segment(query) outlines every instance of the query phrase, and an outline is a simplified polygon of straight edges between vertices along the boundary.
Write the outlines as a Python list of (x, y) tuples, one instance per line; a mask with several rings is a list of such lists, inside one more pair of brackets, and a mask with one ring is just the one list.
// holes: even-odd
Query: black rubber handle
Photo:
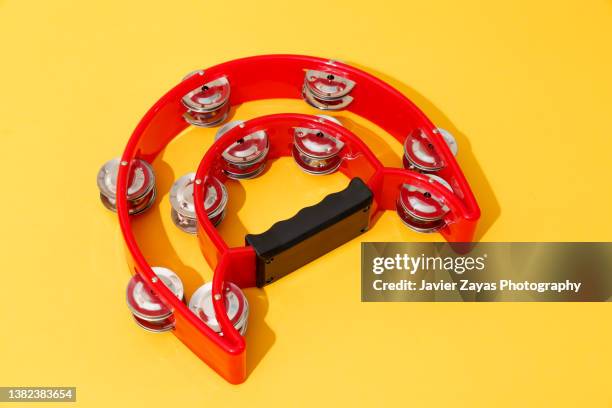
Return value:
[(245, 236), (246, 243), (254, 248), (257, 255), (257, 273), (256, 280), (257, 286), (261, 287), (276, 280), (350, 240), (367, 230), (369, 221), (369, 212), (373, 197), (372, 192), (360, 178), (353, 178), (345, 190), (328, 195), (318, 204), (301, 209), (296, 215), (289, 219), (275, 223), (270, 229), (260, 234), (249, 234)]

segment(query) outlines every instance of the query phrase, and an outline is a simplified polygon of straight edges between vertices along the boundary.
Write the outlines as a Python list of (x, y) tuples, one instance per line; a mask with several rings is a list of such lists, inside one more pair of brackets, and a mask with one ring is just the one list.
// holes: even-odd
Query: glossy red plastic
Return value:
[[(221, 64), (187, 78), (167, 93), (147, 112), (134, 131), (123, 153), (117, 184), (117, 211), (126, 246), (131, 273), (139, 273), (165, 304), (174, 311), (175, 323), (174, 334), (199, 357), (231, 383), (241, 383), (247, 378), (245, 339), (235, 330), (218, 302), (214, 306), (223, 335), (215, 333), (195, 315), (158, 280), (140, 250), (132, 231), (126, 196), (130, 162), (137, 157), (151, 163), (172, 139), (188, 126), (182, 116), (186, 110), (180, 99), (190, 91), (222, 76), (227, 76), (231, 87), (230, 104), (234, 106), (248, 101), (273, 98), (289, 98), (302, 99), (302, 87), (306, 70), (311, 69), (328, 72), (354, 81), (356, 85), (350, 94), (355, 99), (346, 109), (376, 123), (402, 143), (410, 132), (417, 128), (425, 132), (444, 162), (444, 167), (437, 173), (451, 184), (455, 194), (436, 184), (430, 184), (427, 176), (404, 169), (386, 168), (359, 138), (343, 127), (315, 116), (292, 114), (271, 115), (247, 121), (244, 127), (233, 128), (215, 143), (204, 157), (198, 169), (197, 178), (214, 175), (223, 181), (226, 177), (222, 170), (221, 152), (240, 137), (259, 129), (266, 130), (270, 139), (269, 159), (291, 155), (292, 127), (315, 127), (340, 139), (347, 144), (342, 152), (343, 161), (339, 170), (350, 177), (361, 177), (373, 191), (375, 199), (371, 213), (373, 219), (380, 211), (394, 210), (400, 187), (405, 182), (428, 189), (443, 200), (450, 210), (445, 218), (446, 225), (440, 232), (449, 241), (471, 241), (480, 212), (476, 201), (457, 163), (440, 135), (434, 132), (435, 127), (410, 100), (386, 83), (363, 71), (342, 63), (313, 57), (290, 55), (270, 55), (240, 59)], [(255, 286), (255, 253), (251, 247), (228, 247), (209, 221), (204, 210), (202, 186), (195, 184), (196, 211), (198, 219), (198, 237), (204, 257), (214, 269), (213, 294), (220, 294), (225, 281), (231, 281), (242, 287)]]

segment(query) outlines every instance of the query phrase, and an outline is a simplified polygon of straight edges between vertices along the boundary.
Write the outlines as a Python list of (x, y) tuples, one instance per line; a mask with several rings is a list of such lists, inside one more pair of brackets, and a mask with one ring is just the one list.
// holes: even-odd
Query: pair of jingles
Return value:
[[(366, 231), (374, 218), (382, 211), (394, 210), (408, 227), (421, 232), (439, 231), (447, 241), (464, 242), (472, 240), (480, 211), (471, 190), (454, 157), (457, 147), (451, 134), (436, 127), (410, 100), (388, 84), (365, 72), (340, 62), (298, 55), (270, 55), (239, 59), (191, 73), (159, 100), (146, 114), (134, 131), (121, 158), (107, 163), (100, 172), (98, 179), (102, 200), (107, 207), (117, 211), (133, 276), (128, 288), (128, 303), (138, 324), (153, 331), (170, 330), (198, 356), (232, 384), (246, 380), (246, 344), (242, 335), (247, 328), (248, 304), (240, 288), (266, 285)], [(183, 302), (183, 287), (177, 275), (164, 268), (150, 266), (140, 250), (131, 227), (132, 217), (145, 210), (154, 202), (156, 193), (154, 172), (150, 164), (172, 139), (190, 125), (209, 127), (220, 125), (225, 121), (230, 108), (246, 102), (271, 98), (296, 98), (324, 111), (347, 110), (368, 119), (404, 144), (404, 169), (384, 167), (362, 140), (334, 119), (324, 115), (280, 114), (259, 117), (243, 122), (225, 124), (217, 133), (218, 138), (204, 156), (195, 174), (181, 178), (170, 193), (173, 209), (173, 221), (182, 229), (197, 233), (202, 252), (214, 271), (213, 281), (195, 293), (188, 305)], [(294, 217), (276, 223), (265, 233), (245, 236), (245, 247), (228, 247), (214, 226), (222, 220), (228, 196), (223, 183), (228, 179), (252, 178), (259, 175), (267, 162), (283, 156), (292, 156), (302, 169), (313, 174), (328, 174), (338, 170), (352, 180), (345, 190), (329, 195), (316, 205), (302, 209)]]

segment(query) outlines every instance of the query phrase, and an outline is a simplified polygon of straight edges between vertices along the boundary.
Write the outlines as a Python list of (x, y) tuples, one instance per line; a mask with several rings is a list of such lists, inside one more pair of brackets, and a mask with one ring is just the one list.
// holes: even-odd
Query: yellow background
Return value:
[[(128, 276), (117, 220), (99, 203), (95, 179), (99, 165), (121, 152), (133, 128), (149, 106), (187, 72), (243, 56), (281, 52), (315, 55), (344, 60), (382, 76), (416, 102), (434, 122), (456, 134), (460, 147), (459, 159), (484, 213), (477, 238), (490, 241), (610, 241), (612, 222), (611, 162), (612, 136), (612, 4), (611, 0), (565, 1), (320, 1), (153, 1), (0, 0), (0, 138), (2, 283), (0, 293), (0, 386), (77, 385), (79, 406), (387, 406), (612, 406), (610, 304), (360, 304), (359, 283), (359, 241), (355, 240), (261, 291), (246, 291), (253, 308), (247, 336), (250, 377), (240, 387), (227, 384), (170, 334), (155, 335), (140, 330), (131, 320), (123, 299)], [(214, 130), (190, 130), (174, 142), (155, 164), (160, 194), (156, 207), (138, 220), (137, 233), (150, 262), (175, 268), (186, 281), (188, 295), (211, 274), (193, 239), (171, 225), (167, 192), (174, 179), (193, 169), (211, 141)], [(256, 233), (347, 183), (339, 174), (319, 179), (302, 173), (288, 159), (275, 162), (264, 178), (230, 186), (230, 213), (220, 229), (229, 242), (238, 243), (245, 229)], [(368, 123), (343, 113), (344, 120), (364, 136), (388, 165), (399, 165), (400, 146)], [(408, 232), (389, 212), (362, 239), (371, 241), (439, 239)], [(237, 119), (284, 111), (313, 112), (301, 102), (273, 101), (245, 105), (236, 112)]]

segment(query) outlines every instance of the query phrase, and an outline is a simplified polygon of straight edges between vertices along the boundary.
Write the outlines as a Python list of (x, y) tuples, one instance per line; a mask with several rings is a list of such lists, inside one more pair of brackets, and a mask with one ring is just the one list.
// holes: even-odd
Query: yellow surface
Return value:
[[(460, 143), (459, 160), (483, 209), (479, 238), (491, 241), (611, 241), (612, 85), (612, 1), (396, 1), (392, 2), (262, 1), (207, 2), (180, 0), (169, 2), (107, 0), (103, 2), (0, 0), (0, 173), (2, 177), (2, 281), (0, 292), (0, 386), (76, 385), (79, 407), (133, 406), (443, 406), (612, 406), (610, 379), (612, 333), (609, 304), (362, 304), (359, 291), (359, 242), (353, 241), (261, 291), (247, 290), (253, 308), (247, 336), (250, 376), (242, 386), (228, 385), (170, 334), (154, 335), (141, 330), (132, 322), (123, 300), (128, 277), (117, 220), (98, 201), (95, 177), (100, 164), (121, 153), (131, 131), (147, 108), (188, 71), (242, 56), (279, 52), (310, 54), (344, 60), (382, 75), (415, 101), (437, 124), (454, 132)], [(150, 262), (175, 268), (187, 282), (187, 294), (211, 275), (192, 238), (171, 226), (167, 193), (173, 179), (192, 169), (211, 141), (212, 130), (193, 130), (176, 140), (154, 165), (159, 175), (160, 198), (154, 210), (138, 220), (137, 233)], [(243, 230), (257, 232), (346, 184), (340, 175), (314, 179), (299, 172), (289, 160), (275, 162), (264, 178), (230, 186), (230, 214), (220, 230), (230, 242), (240, 242)], [(385, 214), (363, 240), (434, 240), (438, 238), (408, 233), (393, 214)], [(244, 105), (236, 116), (246, 118), (268, 112), (294, 111), (311, 112), (303, 103), (278, 101)], [(388, 164), (399, 164), (400, 147), (388, 138), (376, 140), (368, 123), (351, 118)]]

